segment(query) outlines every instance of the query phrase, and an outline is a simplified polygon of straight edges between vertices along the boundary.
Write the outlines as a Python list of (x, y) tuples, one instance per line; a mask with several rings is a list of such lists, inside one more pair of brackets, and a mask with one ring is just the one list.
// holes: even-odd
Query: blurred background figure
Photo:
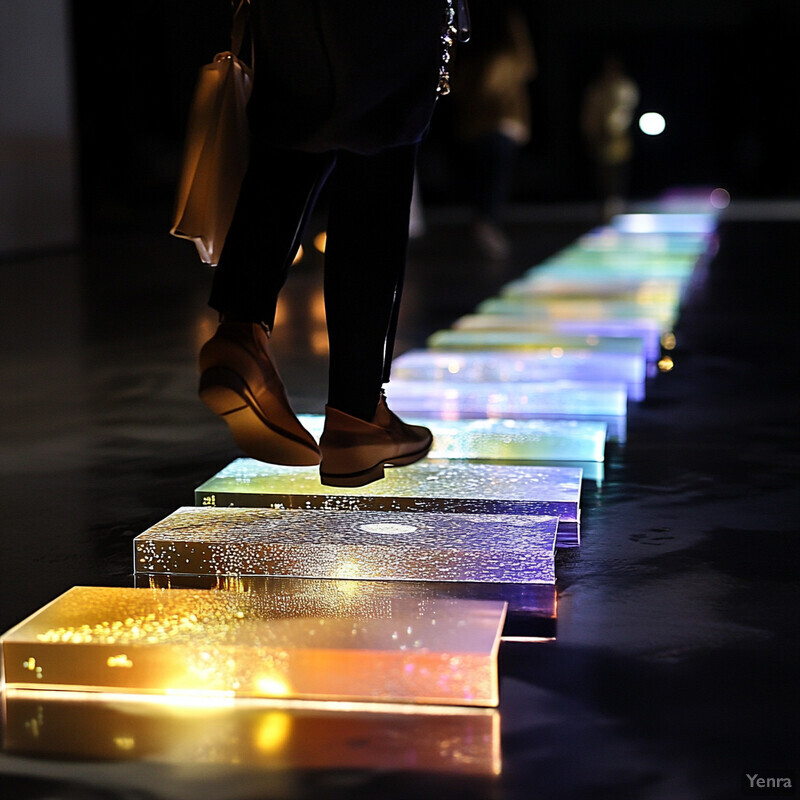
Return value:
[(469, 0), (473, 34), (469, 44), (458, 52), (458, 67), (453, 81), (454, 135), (464, 149), (463, 169), (466, 177), (470, 203), (474, 212), (473, 233), (478, 245), (487, 257), (498, 260), (507, 259), (511, 252), (510, 243), (503, 229), (503, 213), (512, 189), (515, 162), (521, 147), (529, 141), (531, 133), (531, 117), (528, 85), (537, 75), (537, 64), (527, 20), (513, 0)]
[(634, 111), (639, 101), (639, 89), (635, 82), (625, 72), (619, 57), (609, 55), (605, 58), (601, 72), (589, 85), (584, 95), (581, 113), (581, 126), (583, 135), (596, 170), (596, 183), (603, 205), (603, 215), (607, 219), (622, 211), (628, 193), (630, 164), (633, 152), (633, 140), (630, 132)]

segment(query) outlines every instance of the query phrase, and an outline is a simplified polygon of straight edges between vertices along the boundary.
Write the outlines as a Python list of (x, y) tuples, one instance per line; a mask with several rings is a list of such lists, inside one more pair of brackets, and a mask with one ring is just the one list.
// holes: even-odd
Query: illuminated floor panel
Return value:
[(472, 314), (460, 318), (454, 324), (454, 328), (460, 330), (510, 330), (557, 335), (586, 337), (625, 338), (637, 338), (642, 341), (646, 361), (657, 361), (661, 353), (661, 338), (664, 332), (661, 325), (655, 320), (648, 319), (594, 320), (530, 320), (520, 315)]
[(572, 353), (585, 359), (590, 356), (601, 355), (632, 359), (642, 359), (644, 352), (642, 341), (635, 337), (605, 337), (556, 335), (548, 332), (542, 333), (526, 331), (506, 330), (497, 331), (479, 330), (444, 329), (436, 332), (429, 337), (427, 343), (428, 349), (449, 350), (477, 349), (482, 350), (498, 349), (519, 350), (548, 357), (562, 358)]
[(182, 575), (278, 576), (302, 578), (448, 582), (555, 583), (554, 556), (558, 517), (549, 517), (443, 513), (336, 512), (312, 509), (190, 508), (179, 509), (134, 539), (134, 562), (137, 572)]
[(676, 306), (680, 301), (687, 283), (683, 280), (660, 280), (622, 281), (612, 278), (604, 280), (590, 281), (541, 275), (536, 275), (506, 284), (500, 294), (505, 297), (524, 296), (535, 296), (543, 301), (584, 300), (601, 300), (605, 302), (628, 302), (646, 304), (660, 304)]
[(213, 703), (155, 703), (152, 698), (65, 692), (11, 691), (6, 698), (3, 750), (21, 756), (120, 762), (147, 762), (188, 767), (195, 765), (224, 765), (278, 769), (366, 769), (465, 775), (499, 775), (501, 768), (499, 715), (497, 710), (434, 706), (408, 713), (403, 706), (383, 704), (384, 711), (358, 703), (340, 708), (325, 708), (321, 704), (238, 700)]
[(500, 601), (509, 604), (501, 638), (534, 641), (550, 641), (556, 638), (557, 600), (555, 588), (552, 584), (528, 583), (523, 584), (456, 582), (292, 578), (252, 576), (169, 575), (162, 573), (146, 573), (136, 572), (135, 581), (138, 587), (214, 589), (268, 595), (275, 607), (290, 611), (297, 616), (333, 616), (356, 619), (366, 616), (390, 615), (393, 600), (403, 598), (422, 603), (436, 597)]
[[(497, 350), (441, 350), (433, 349), (408, 351), (394, 360), (392, 371), (397, 382), (437, 381), (444, 384), (483, 383), (492, 385), (510, 382), (529, 385), (570, 381), (586, 384), (596, 383), (605, 386), (615, 383), (625, 386), (628, 399), (637, 401), (644, 399), (647, 364), (643, 356), (628, 356), (578, 351), (568, 352), (512, 350), (503, 348), (501, 343), (511, 341), (512, 335), (496, 335)], [(485, 332), (479, 332), (475, 339), (480, 339)], [(524, 342), (524, 334), (520, 334), (517, 339)], [(453, 331), (462, 334), (472, 333), (467, 331)]]
[(628, 302), (606, 302), (602, 300), (553, 300), (545, 301), (529, 296), (492, 297), (479, 304), (478, 309), (480, 313), (524, 316), (534, 320), (552, 319), (589, 321), (593, 320), (648, 319), (656, 321), (663, 327), (672, 327), (677, 315), (677, 309), (670, 304), (643, 304)]
[(611, 221), (613, 229), (623, 232), (638, 233), (696, 233), (707, 234), (713, 232), (718, 226), (718, 214), (708, 213), (632, 213), (616, 215)]
[(659, 258), (635, 259), (630, 253), (618, 258), (615, 254), (591, 253), (577, 250), (556, 256), (530, 268), (523, 274), (523, 278), (547, 277), (562, 280), (584, 280), (590, 283), (600, 282), (604, 279), (611, 281), (618, 281), (622, 279), (649, 280), (660, 280), (671, 279), (685, 281), (692, 275), (701, 257)]
[[(446, 420), (406, 418), (407, 423), (428, 426), (434, 435), (434, 443), (428, 457), (435, 459), (458, 459), (492, 461), (561, 461), (604, 462), (607, 424), (601, 421), (557, 420), (470, 419)], [(324, 417), (320, 415), (299, 415), (300, 421), (312, 435), (318, 438), (324, 426)]]
[(472, 381), (414, 380), (393, 379), (385, 388), (389, 404), (396, 413), (448, 419), (467, 418), (505, 418), (516, 419), (546, 416), (605, 417), (624, 416), (627, 411), (627, 390), (625, 384), (582, 381), (524, 382), (509, 383), (507, 379), (498, 377), (497, 382), (481, 382), (477, 372)]
[(88, 587), (74, 587), (6, 634), (1, 642), (7, 688), (14, 689), (110, 691), (177, 696), (208, 696), (492, 706), (498, 702), (496, 657), (506, 606), (502, 602), (438, 599), (421, 602), (405, 599), (393, 601), (390, 614), (352, 619), (332, 617), (299, 617), (276, 608), (267, 595), (239, 592)]
[(609, 251), (613, 252), (624, 251), (633, 251), (643, 253), (677, 253), (701, 255), (708, 251), (710, 244), (710, 232), (651, 232), (625, 231), (609, 225), (593, 229), (576, 240), (576, 246), (584, 250)]
[(282, 467), (244, 458), (231, 463), (195, 491), (195, 502), (197, 506), (325, 509), (333, 511), (397, 511), (475, 514), (524, 514), (559, 517), (557, 546), (573, 546), (577, 539), (582, 471), (571, 467), (546, 467), (477, 464), (469, 462), (426, 459), (405, 467), (386, 470), (386, 478), (363, 487), (349, 489), (321, 485), (317, 468)]

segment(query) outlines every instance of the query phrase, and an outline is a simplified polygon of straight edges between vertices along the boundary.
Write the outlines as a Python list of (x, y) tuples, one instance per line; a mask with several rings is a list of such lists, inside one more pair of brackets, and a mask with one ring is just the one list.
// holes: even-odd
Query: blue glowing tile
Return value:
[(242, 576), (174, 575), (159, 573), (139, 573), (134, 575), (137, 586), (143, 588), (187, 588), (268, 594), (276, 607), (290, 609), (298, 616), (335, 616), (354, 619), (390, 613), (393, 600), (405, 598), (422, 603), (434, 598), (502, 601), (509, 604), (501, 639), (552, 640), (556, 638), (557, 614), (557, 597), (555, 587), (548, 583), (528, 583), (524, 584), (420, 581), (352, 580)]
[(608, 425), (608, 440), (625, 442), (626, 434), (627, 391), (625, 384), (613, 384), (561, 381), (553, 383), (519, 384), (446, 383), (438, 381), (404, 381), (393, 379), (385, 388), (392, 409), (404, 416), (446, 420), (467, 419), (522, 419), (545, 418), (588, 419), (603, 421)]
[(711, 234), (707, 232), (687, 232), (683, 233), (667, 232), (649, 232), (624, 231), (610, 225), (597, 228), (578, 238), (576, 245), (584, 250), (611, 251), (633, 251), (645, 253), (679, 253), (699, 256), (707, 251), (711, 245)]
[[(403, 773), (437, 773), (441, 775), (491, 777), (501, 773), (500, 714), (494, 709), (431, 706), (408, 713), (407, 706), (255, 700), (215, 701), (169, 699), (165, 704), (151, 698), (69, 692), (20, 691), (7, 693), (3, 744), (5, 751), (30, 758), (88, 761), (124, 764), (147, 762), (184, 769), (181, 794), (189, 796), (188, 782), (196, 776), (199, 797), (206, 796), (208, 768), (279, 770), (305, 769), (395, 771)], [(119, 792), (119, 796), (145, 796), (137, 780), (137, 792)]]
[(304, 616), (276, 603), (272, 595), (234, 591), (168, 590), (110, 587), (73, 587), (4, 635), (1, 643), (6, 689), (111, 692), (190, 698), (207, 697), (218, 698), (251, 697), (281, 700), (350, 701), (479, 706), (498, 705), (496, 654), (506, 611), (505, 602), (437, 598), (421, 601), (410, 598), (394, 599), (388, 611), (355, 618), (336, 615)]
[(248, 459), (237, 459), (195, 490), (195, 502), (197, 506), (290, 508), (321, 509), (332, 511), (395, 511), (473, 514), (530, 514), (536, 516), (555, 516), (559, 518), (558, 544), (573, 538), (578, 529), (582, 472), (575, 468), (480, 464), (464, 461), (424, 460), (402, 468), (386, 469), (386, 478), (358, 488), (341, 488), (321, 485), (317, 468), (282, 467)]
[[(608, 425), (603, 421), (554, 420), (470, 419), (446, 420), (405, 418), (406, 423), (428, 426), (434, 434), (434, 443), (428, 457), (435, 459), (502, 461), (523, 462), (527, 461), (548, 462), (562, 461), (585, 462), (603, 462)], [(320, 415), (299, 415), (300, 422), (317, 440), (321, 434), (325, 418)]]
[[(517, 384), (550, 383), (561, 381), (579, 381), (583, 383), (620, 383), (625, 385), (629, 400), (644, 400), (646, 369), (647, 365), (643, 353), (631, 355), (597, 352), (588, 349), (561, 352), (556, 348), (536, 351), (501, 349), (483, 352), (479, 350), (411, 350), (396, 358), (392, 366), (393, 379), (399, 381), (436, 382), (445, 384), (476, 383), (496, 384), (508, 382)], [(468, 342), (471, 338), (479, 342), (484, 334), (491, 340), (501, 347), (503, 342), (517, 341), (524, 344), (526, 333), (478, 331), (443, 331), (461, 336), (439, 337), (442, 343), (457, 340)], [(641, 345), (641, 340), (633, 340)]]
[(181, 508), (134, 539), (134, 561), (137, 572), (182, 575), (277, 576), (294, 578), (494, 583), (555, 583), (554, 555), (558, 518), (524, 515), (392, 512), (259, 508), (194, 508)]
[(657, 361), (661, 354), (662, 325), (655, 320), (649, 319), (573, 320), (530, 320), (521, 315), (479, 314), (471, 314), (460, 318), (455, 322), (453, 327), (460, 330), (511, 330), (571, 336), (615, 338), (637, 338), (642, 341), (645, 356), (648, 361)]

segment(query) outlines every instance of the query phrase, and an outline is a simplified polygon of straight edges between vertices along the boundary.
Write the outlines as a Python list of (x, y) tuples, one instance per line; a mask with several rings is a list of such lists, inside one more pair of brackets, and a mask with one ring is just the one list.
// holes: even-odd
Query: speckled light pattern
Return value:
[[(608, 426), (605, 422), (590, 420), (546, 420), (480, 419), (442, 420), (406, 417), (405, 422), (429, 427), (435, 439), (429, 456), (434, 459), (505, 461), (562, 461), (603, 462), (605, 457), (605, 446)], [(324, 417), (320, 415), (299, 415), (300, 421), (315, 438), (320, 438), (324, 425)]]
[(76, 689), (166, 694), (192, 693), (293, 699), (350, 700), (489, 706), (498, 704), (496, 654), (507, 604), (501, 602), (435, 598), (420, 602), (406, 598), (392, 601), (391, 615), (358, 619), (285, 615), (275, 611), (267, 594), (238, 592), (90, 587), (73, 587), (3, 637), (3, 656), (7, 687), (25, 689)]
[(96, 698), (75, 692), (25, 692), (11, 692), (6, 699), (4, 751), (30, 757), (66, 758), (84, 761), (147, 762), (186, 767), (202, 765), (280, 769), (389, 769), (459, 775), (498, 775), (501, 769), (499, 712), (481, 708), (430, 707), (423, 713), (404, 713), (401, 706), (384, 704), (385, 711), (375, 709), (375, 705), (292, 703), (249, 703), (198, 705), (163, 704), (144, 698)]
[[(468, 331), (452, 331), (463, 336), (441, 337), (441, 349), (411, 350), (398, 357), (393, 364), (394, 381), (438, 381), (446, 383), (468, 382), (494, 384), (502, 382), (526, 383), (568, 381), (606, 385), (616, 383), (623, 384), (628, 397), (633, 400), (640, 400), (644, 397), (647, 366), (643, 351), (636, 355), (615, 354), (591, 351), (588, 347), (582, 350), (561, 350), (557, 347), (533, 350), (525, 350), (525, 334), (512, 332)], [(456, 344), (452, 349), (444, 349), (445, 342)], [(483, 350), (479, 343), (485, 335)]]
[(396, 413), (448, 419), (463, 418), (500, 418), (521, 419), (545, 416), (596, 417), (621, 417), (627, 414), (628, 389), (624, 383), (556, 380), (551, 382), (509, 382), (501, 377), (495, 382), (481, 382), (478, 373), (472, 381), (405, 380), (393, 379), (385, 388), (389, 404)]
[(340, 512), (292, 509), (199, 508), (191, 507), (179, 509), (134, 539), (134, 561), (137, 572), (208, 575), (261, 575), (295, 577), (374, 580), (415, 580), (553, 584), (555, 580), (554, 555), (558, 518), (550, 517), (427, 513)]

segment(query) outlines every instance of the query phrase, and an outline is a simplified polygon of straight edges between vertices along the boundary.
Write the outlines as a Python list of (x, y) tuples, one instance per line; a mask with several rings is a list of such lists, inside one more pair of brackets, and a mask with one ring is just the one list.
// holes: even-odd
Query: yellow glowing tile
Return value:
[(209, 764), (284, 769), (374, 769), (466, 775), (497, 775), (501, 770), (499, 712), (476, 708), (351, 704), (347, 707), (331, 703), (250, 701), (167, 703), (140, 696), (95, 695), (79, 692), (49, 692), (21, 690), (8, 693), (3, 745), (6, 751), (17, 755), (69, 759), (150, 762), (179, 765)]
[(422, 601), (411, 599), (392, 600), (388, 614), (351, 619), (332, 616), (302, 617), (281, 610), (266, 595), (240, 592), (89, 587), (74, 587), (6, 634), (1, 641), (6, 684), (8, 688), (152, 693), (164, 696), (245, 697), (490, 706), (498, 704), (496, 655), (506, 610), (506, 603), (440, 598)]

